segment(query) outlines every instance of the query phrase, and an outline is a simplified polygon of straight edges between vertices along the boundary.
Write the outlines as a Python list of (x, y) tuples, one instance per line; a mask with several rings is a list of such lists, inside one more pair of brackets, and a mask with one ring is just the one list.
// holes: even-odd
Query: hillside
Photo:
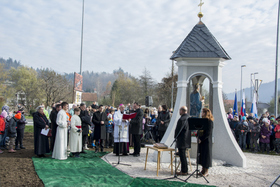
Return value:
[[(112, 86), (117, 77), (116, 75), (118, 72), (122, 72), (126, 75), (128, 75), (128, 73), (123, 71), (120, 67), (118, 70), (115, 70), (111, 73), (104, 72), (100, 73), (91, 71), (92, 72), (86, 71), (82, 72), (83, 76), (83, 90), (86, 92), (96, 92), (101, 95), (106, 90), (106, 86), (110, 81)], [(4, 65), (4, 69), (8, 71), (8, 69), (9, 71), (12, 67), (17, 68), (24, 65), (19, 61), (11, 59), (13, 58), (6, 59), (0, 58), (0, 63)], [(74, 72), (72, 73), (59, 73), (65, 75), (68, 80), (73, 81), (74, 79)], [(38, 72), (41, 70), (37, 68), (36, 71)]]
[[(259, 89), (259, 102), (269, 103), (274, 96), (274, 93), (275, 81), (270, 82), (261, 84), (261, 85)], [(251, 93), (251, 88), (245, 88), (245, 96), (248, 101), (251, 101), (251, 96), (250, 91)], [(227, 96), (229, 100), (234, 100), (234, 96), (235, 92), (231, 92), (233, 93), (228, 93)], [(240, 99), (240, 90), (238, 91), (237, 92), (238, 96), (237, 94), (238, 102)], [(280, 79), (278, 79), (278, 92), (280, 88)]]

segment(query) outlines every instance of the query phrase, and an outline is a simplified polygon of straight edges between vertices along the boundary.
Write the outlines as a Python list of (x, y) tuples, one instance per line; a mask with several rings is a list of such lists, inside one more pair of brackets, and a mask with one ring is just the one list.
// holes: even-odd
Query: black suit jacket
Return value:
[(56, 122), (57, 118), (57, 115), (58, 113), (56, 109), (53, 109), (51, 112), (50, 116), (51, 124), (52, 133), (55, 132), (56, 132), (57, 126), (58, 126)]
[[(100, 111), (98, 111), (93, 114), (93, 116), (92, 121), (95, 126), (94, 131), (94, 138), (95, 140), (102, 139), (106, 139), (106, 124), (108, 124), (108, 120), (107, 116), (105, 112), (100, 113)], [(104, 121), (104, 124), (101, 124), (101, 121)]]
[(89, 111), (83, 110), (85, 111), (81, 110), (79, 117), (81, 118), (82, 126), (82, 135), (88, 135), (89, 131), (89, 127), (91, 118), (88, 112)]
[[(177, 124), (175, 131), (174, 138), (178, 135), (177, 142), (177, 148), (180, 149), (191, 148), (191, 131), (189, 130), (189, 126), (188, 121), (189, 115), (187, 114), (183, 114), (178, 121)], [(183, 128), (181, 132), (180, 131), (182, 129), (180, 128)], [(181, 133), (179, 135), (179, 131)]]
[(135, 117), (136, 118), (131, 119), (130, 124), (131, 125), (130, 128), (130, 133), (132, 134), (141, 135), (143, 132), (143, 118), (144, 114), (142, 110), (142, 108), (141, 110), (140, 108), (136, 110), (136, 114), (137, 113)]

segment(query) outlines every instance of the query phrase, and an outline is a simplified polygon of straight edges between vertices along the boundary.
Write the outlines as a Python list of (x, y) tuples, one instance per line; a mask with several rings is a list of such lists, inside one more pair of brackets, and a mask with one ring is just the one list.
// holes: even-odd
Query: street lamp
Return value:
[(260, 80), (256, 79), (255, 82), (255, 88), (256, 98), (256, 102), (258, 105), (259, 93), (258, 91), (260, 86), (261, 86), (262, 82), (262, 80)]
[(280, 0), (279, 0), (278, 7), (277, 25), (277, 30), (276, 47), (276, 54), (275, 71), (275, 85), (274, 102), (275, 107), (274, 109), (274, 113), (277, 118), (278, 114), (278, 51), (279, 35), (279, 24), (280, 8)]
[(241, 82), (240, 95), (240, 105), (242, 102), (242, 68), (247, 66), (245, 65), (241, 65)]

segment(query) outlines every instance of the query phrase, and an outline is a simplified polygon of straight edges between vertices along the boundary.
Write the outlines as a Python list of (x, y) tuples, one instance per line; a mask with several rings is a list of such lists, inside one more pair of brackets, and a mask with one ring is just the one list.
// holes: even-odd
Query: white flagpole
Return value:
[(275, 72), (275, 91), (274, 102), (275, 106), (274, 110), (276, 118), (278, 115), (278, 51), (279, 35), (279, 17), (280, 11), (279, 13), (280, 7), (280, 0), (279, 0), (278, 7), (278, 11), (277, 28), (277, 33), (276, 50), (276, 55)]

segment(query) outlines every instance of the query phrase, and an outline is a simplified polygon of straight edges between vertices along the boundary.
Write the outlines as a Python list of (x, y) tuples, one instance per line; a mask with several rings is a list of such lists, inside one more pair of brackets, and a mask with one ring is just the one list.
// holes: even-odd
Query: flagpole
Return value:
[(82, 75), (82, 62), (83, 48), (83, 33), (84, 19), (84, 0), (83, 0), (82, 15), (82, 21), (81, 36), (81, 44), (80, 59), (80, 75)]
[(274, 103), (275, 107), (274, 112), (275, 110), (275, 115), (277, 118), (278, 114), (278, 51), (279, 35), (279, 17), (280, 11), (279, 13), (280, 5), (280, 0), (279, 1), (278, 6), (278, 10), (277, 27), (277, 33), (276, 50), (276, 55), (275, 72), (275, 92)]

